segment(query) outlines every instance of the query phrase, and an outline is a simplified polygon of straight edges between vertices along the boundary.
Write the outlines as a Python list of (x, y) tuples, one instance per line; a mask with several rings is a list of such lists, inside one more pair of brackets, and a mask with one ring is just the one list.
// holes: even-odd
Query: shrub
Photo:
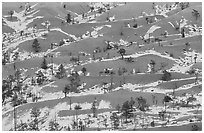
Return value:
[(189, 2), (183, 2), (179, 3), (179, 5), (181, 9), (182, 10), (183, 10), (189, 7)]
[(174, 57), (173, 53), (170, 53), (170, 57), (174, 58), (172, 57)]
[(192, 124), (192, 128), (191, 131), (198, 131), (199, 129), (199, 127), (198, 126), (194, 124), (193, 126)]
[(189, 70), (185, 73), (187, 73), (191, 75), (195, 74), (195, 70), (193, 69)]
[(120, 34), (122, 36), (125, 34), (121, 31)]
[(137, 73), (141, 73), (140, 69), (139, 68), (135, 71), (136, 75)]
[(137, 28), (138, 27), (137, 23), (133, 25), (133, 28)]
[(66, 43), (62, 40), (59, 42), (59, 46), (61, 46)]
[(70, 60), (72, 62), (78, 62), (79, 61), (77, 57), (71, 57)]
[(161, 79), (161, 80), (166, 81), (172, 80), (171, 79), (171, 73), (170, 73), (165, 70), (163, 71), (163, 75)]

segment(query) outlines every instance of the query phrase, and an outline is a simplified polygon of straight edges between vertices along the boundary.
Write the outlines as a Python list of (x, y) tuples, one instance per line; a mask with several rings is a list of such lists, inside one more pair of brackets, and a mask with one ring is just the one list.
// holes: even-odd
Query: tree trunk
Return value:
[(71, 101), (71, 97), (69, 97), (70, 101), (70, 110), (72, 110), (71, 105), (72, 104)]
[(77, 109), (76, 111), (76, 117), (77, 129), (78, 131), (78, 118)]
[(125, 116), (126, 118), (126, 124), (127, 122), (128, 112), (127, 114), (127, 111)]
[(195, 15), (197, 21), (198, 18), (198, 15)]
[(95, 53), (93, 51), (93, 60), (95, 60)]
[(110, 91), (112, 91), (112, 90), (113, 84), (112, 86), (113, 82), (113, 74), (111, 74), (111, 80)]
[(155, 65), (153, 65), (152, 67), (152, 71), (154, 74), (155, 70)]
[(187, 101), (186, 105), (190, 104), (189, 103), (189, 101)]
[(164, 102), (165, 110), (166, 113), (166, 102)]
[(36, 117), (37, 121), (37, 125), (36, 123), (37, 127), (36, 125), (37, 129), (36, 128), (37, 132), (39, 130), (38, 126), (39, 120), (38, 122), (38, 117)]
[(93, 111), (93, 117), (96, 117), (96, 108), (94, 108)]
[(65, 96), (66, 99), (67, 94), (66, 96), (66, 92), (64, 92)]
[(16, 120), (16, 109), (14, 104), (14, 131), (16, 131), (16, 123), (17, 125)]
[(54, 75), (53, 70), (54, 69), (53, 62), (53, 56), (51, 57), (52, 65), (52, 75)]
[(78, 55), (77, 61), (78, 59), (77, 64), (78, 66), (80, 63), (80, 56)]
[(163, 114), (163, 122), (165, 118), (166, 108), (166, 101), (165, 103), (165, 112)]
[(145, 113), (144, 111), (143, 114), (143, 125), (144, 125)]
[(123, 74), (123, 84), (125, 84), (125, 80), (124, 73)]
[(123, 127), (123, 117), (121, 117), (121, 127)]
[(103, 87), (104, 93), (105, 95), (105, 87)]

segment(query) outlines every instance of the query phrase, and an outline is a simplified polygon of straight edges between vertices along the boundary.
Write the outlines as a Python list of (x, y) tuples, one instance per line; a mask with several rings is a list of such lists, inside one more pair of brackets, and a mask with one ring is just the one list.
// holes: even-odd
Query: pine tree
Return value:
[(37, 72), (39, 73), (36, 74), (36, 80), (38, 84), (38, 85), (42, 85), (45, 80), (45, 77), (41, 70)]
[(151, 72), (154, 73), (155, 71), (155, 67), (156, 63), (153, 59), (152, 61), (151, 59), (150, 64), (152, 67), (151, 68)]
[(110, 118), (113, 124), (113, 128), (116, 129), (118, 129), (119, 125), (119, 118), (116, 113), (112, 113), (112, 116), (111, 114)]
[(9, 56), (8, 52), (5, 52), (4, 54), (3, 52), (2, 63), (4, 65), (9, 62)]
[(92, 104), (93, 117), (94, 117), (98, 116), (96, 115), (97, 107), (96, 106), (97, 102), (96, 97), (94, 101)]
[[(141, 96), (137, 98), (136, 99), (137, 103), (138, 101), (138, 109), (144, 113), (144, 115), (145, 117), (145, 111), (148, 109), (149, 105), (147, 104), (147, 100)], [(144, 127), (144, 117), (143, 118), (143, 123), (142, 127)]]
[(62, 63), (58, 68), (58, 71), (56, 77), (60, 79), (61, 79), (65, 77), (66, 77), (66, 71)]
[(185, 31), (183, 27), (181, 30), (182, 39), (183, 38), (185, 38)]
[(87, 70), (84, 66), (81, 70), (85, 77), (85, 75)]
[(30, 115), (31, 115), (31, 118), (33, 118), (33, 121), (29, 124), (30, 128), (30, 130), (39, 131), (39, 126), (38, 128), (39, 121), (39, 117), (41, 113), (39, 109), (35, 108), (32, 108)]
[(66, 84), (64, 88), (63, 92), (65, 95), (66, 98), (67, 94), (68, 92), (68, 95), (71, 90), (71, 85), (70, 84)]
[(135, 104), (135, 100), (134, 102), (133, 97), (131, 97), (131, 99), (129, 103), (130, 104), (130, 108), (133, 109), (133, 105)]
[(60, 127), (59, 123), (56, 122), (56, 120), (51, 120), (49, 123), (49, 131), (60, 131)]
[(11, 20), (14, 13), (14, 11), (12, 10), (7, 13), (10, 14)]
[(171, 73), (170, 73), (165, 70), (163, 71), (163, 75), (161, 79), (161, 80), (166, 81), (172, 80), (171, 79)]
[(17, 125), (17, 131), (28, 131), (28, 124), (24, 122), (23, 123), (22, 119), (19, 125)]
[(169, 101), (173, 101), (171, 97), (167, 96), (165, 96), (163, 100), (165, 108), (165, 113), (166, 111), (166, 103), (171, 102)]
[(123, 61), (124, 56), (123, 58), (124, 54), (125, 56), (126, 50), (124, 48), (121, 48), (118, 52), (121, 56)]
[(119, 114), (121, 108), (119, 104), (116, 106), (116, 110), (118, 111)]
[(34, 39), (32, 46), (33, 47), (35, 52), (39, 52), (41, 49), (39, 41), (36, 39)]
[(67, 24), (68, 23), (72, 22), (71, 21), (71, 14), (69, 12), (66, 17)]
[(80, 91), (76, 89), (80, 86), (80, 77), (78, 73), (79, 72), (74, 71), (76, 72), (71, 73), (71, 77), (70, 75), (69, 80), (71, 83), (70, 82), (71, 88), (71, 92), (76, 92)]
[(125, 115), (126, 121), (127, 123), (127, 119), (129, 115), (130, 111), (130, 106), (129, 101), (127, 101), (123, 103), (122, 107), (121, 111), (122, 110), (124, 117)]
[(42, 69), (47, 69), (48, 68), (46, 59), (44, 58), (42, 63), (41, 66)]
[(74, 108), (76, 112), (76, 116), (77, 128), (78, 130), (78, 112), (77, 114), (78, 110), (82, 109), (83, 108), (79, 105), (76, 105)]
[(18, 85), (19, 85), (21, 77), (21, 72), (18, 68), (15, 72), (14, 77), (15, 75), (15, 80), (17, 84)]
[(147, 100), (141, 96), (137, 98), (136, 99), (136, 100), (138, 104), (137, 109), (138, 107), (141, 111), (145, 111), (149, 106), (147, 103)]

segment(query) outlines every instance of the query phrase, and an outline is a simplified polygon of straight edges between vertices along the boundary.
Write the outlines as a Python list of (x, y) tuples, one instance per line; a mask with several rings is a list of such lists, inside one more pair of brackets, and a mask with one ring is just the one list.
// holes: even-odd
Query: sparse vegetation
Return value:
[(190, 3), (188, 2), (180, 2), (179, 5), (182, 10), (183, 10), (189, 7)]
[(197, 20), (200, 16), (200, 14), (197, 10), (193, 9), (192, 14), (196, 19)]

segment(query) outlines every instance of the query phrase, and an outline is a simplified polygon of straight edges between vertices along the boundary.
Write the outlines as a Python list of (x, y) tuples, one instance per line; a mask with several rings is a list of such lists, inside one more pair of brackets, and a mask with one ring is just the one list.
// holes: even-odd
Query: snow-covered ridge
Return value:
[[(25, 10), (22, 11), (18, 13), (15, 10), (13, 16), (13, 17), (17, 17), (17, 21), (12, 22), (7, 20), (7, 19), (4, 18), (4, 17), (8, 17), (7, 15), (3, 16), (3, 17), (3, 21), (7, 24), (6, 25), (13, 29), (17, 32), (21, 32), (19, 31), (24, 30), (28, 27), (26, 26), (34, 21), (32, 20), (43, 18), (43, 16), (37, 16), (33, 18), (34, 15), (40, 11), (38, 10), (34, 10), (36, 9), (32, 10), (28, 12)], [(36, 4), (32, 6), (31, 9), (35, 7), (38, 4)], [(31, 14), (29, 15), (24, 15), (26, 14)]]
[(145, 35), (144, 38), (145, 39), (151, 38), (150, 34), (154, 32), (156, 30), (162, 27), (155, 25), (154, 25), (151, 27), (150, 28)]

